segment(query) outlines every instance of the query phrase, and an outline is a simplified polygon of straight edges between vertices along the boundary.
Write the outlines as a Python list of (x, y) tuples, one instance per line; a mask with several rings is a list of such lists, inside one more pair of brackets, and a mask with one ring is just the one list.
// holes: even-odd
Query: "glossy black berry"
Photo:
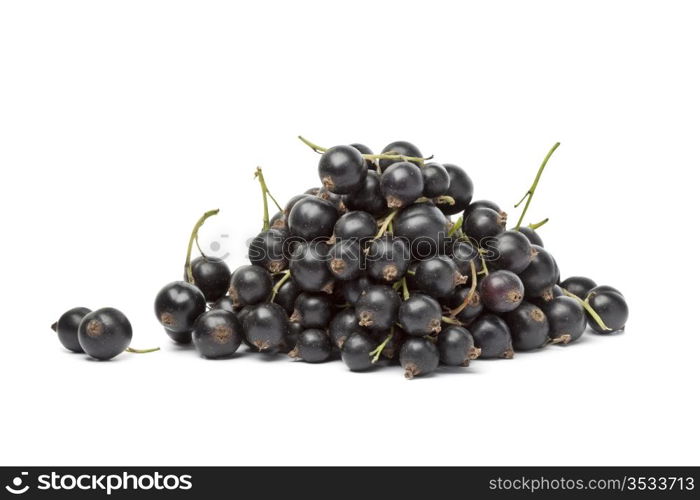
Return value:
[(511, 337), (509, 329), (504, 320), (497, 316), (492, 314), (486, 314), (481, 316), (470, 325), (469, 329), (474, 339), (475, 344), (481, 351), (480, 358), (486, 359), (499, 358), (504, 358), (509, 359), (513, 357), (513, 349)]
[(270, 275), (264, 268), (253, 265), (244, 265), (235, 270), (231, 277), (229, 290), (229, 294), (236, 306), (254, 305), (268, 300), (271, 294), (273, 285)]
[(292, 209), (299, 201), (308, 197), (314, 197), (318, 192), (321, 188), (311, 188), (316, 190), (312, 193), (308, 191), (305, 193), (293, 196), (286, 204), (284, 210), (284, 217), (288, 217)]
[(279, 348), (279, 352), (284, 353), (288, 353), (296, 347), (299, 337), (304, 330), (304, 328), (297, 322), (288, 322), (288, 327), (284, 342)]
[(165, 286), (157, 294), (154, 306), (156, 316), (170, 337), (178, 343), (187, 343), (191, 341), (191, 334), (195, 321), (206, 310), (206, 301), (202, 292), (195, 286), (183, 281), (176, 281)]
[(324, 187), (325, 188), (320, 188), (316, 196), (321, 199), (330, 202), (335, 208), (339, 216), (347, 212), (347, 207), (346, 203), (347, 195), (343, 195), (335, 193), (330, 191)]
[(90, 356), (99, 360), (109, 360), (126, 350), (132, 340), (132, 327), (127, 317), (120, 311), (114, 308), (106, 307), (89, 313), (84, 316), (78, 328), (78, 340), (83, 351)]
[(333, 306), (330, 298), (328, 294), (315, 294), (304, 292), (297, 297), (294, 310), (290, 320), (294, 322), (299, 322), (305, 329), (318, 328), (325, 328), (329, 323), (332, 317), (333, 311)]
[(376, 217), (380, 217), (386, 214), (389, 210), (385, 200), (381, 192), (380, 177), (375, 171), (368, 171), (363, 184), (358, 190), (353, 193), (348, 194), (345, 202), (349, 210), (360, 211), (364, 211)]
[(237, 313), (239, 308), (234, 305), (233, 301), (230, 296), (225, 296), (220, 299), (211, 305), (211, 310), (225, 310), (233, 313)]
[[(373, 151), (367, 146), (361, 143), (353, 143), (349, 145), (356, 149), (362, 154), (372, 155)], [(376, 165), (372, 159), (366, 159), (365, 162), (366, 165), (369, 170), (376, 170)]]
[(477, 200), (471, 202), (467, 207), (463, 215), (466, 217), (476, 208), (489, 208), (499, 213), (502, 211), (498, 204), (492, 201), (488, 200)]
[(302, 242), (297, 245), (290, 260), (290, 269), (293, 277), (300, 289), (309, 292), (324, 292), (329, 294), (333, 292), (334, 277), (329, 268), (328, 262), (330, 246), (322, 242), (313, 242), (315, 243)]
[(400, 211), (393, 221), (393, 233), (396, 237), (405, 239), (408, 243), (414, 259), (422, 259), (436, 255), (444, 249), (447, 233), (448, 222), (444, 214), (432, 203), (419, 203), (406, 208)]
[(346, 308), (337, 313), (330, 322), (329, 329), (329, 336), (332, 342), (336, 347), (341, 348), (348, 337), (354, 333), (364, 331), (364, 329), (358, 325), (354, 308)]
[(427, 375), (435, 371), (438, 367), (440, 358), (438, 349), (432, 340), (425, 338), (410, 337), (405, 341), (400, 351), (399, 358), (401, 366), (404, 370), (404, 375), (407, 379), (411, 379), (417, 376), (422, 376)]
[(614, 289), (599, 287), (595, 287), (589, 294), (586, 300), (593, 309), (600, 317), (609, 330), (605, 330), (598, 325), (588, 313), (587, 316), (589, 325), (598, 333), (613, 333), (619, 331), (624, 330), (629, 314), (628, 306), (624, 297)]
[(270, 227), (273, 229), (287, 230), (287, 226), (286, 215), (282, 212), (278, 212), (270, 218)]
[(573, 276), (561, 282), (561, 287), (571, 293), (584, 300), (590, 291), (598, 285), (591, 279), (581, 276)]
[(330, 271), (336, 279), (345, 281), (355, 279), (361, 274), (364, 260), (364, 254), (359, 240), (355, 239), (339, 239), (330, 247), (327, 262)]
[(473, 185), (472, 181), (465, 171), (458, 166), (451, 164), (442, 164), (449, 174), (450, 180), (450, 184), (446, 194), (454, 199), (455, 203), (451, 205), (447, 203), (443, 203), (439, 205), (440, 210), (447, 215), (451, 215), (459, 213), (465, 210), (470, 203), (473, 195)]
[(404, 275), (410, 263), (411, 257), (409, 249), (405, 240), (386, 234), (381, 237), (372, 241), (367, 250), (366, 258), (367, 274), (375, 281), (388, 284), (393, 283), (401, 279)]
[(295, 348), (289, 352), (289, 356), (293, 358), (298, 359), (311, 363), (317, 363), (325, 361), (331, 356), (332, 350), (331, 342), (325, 331), (320, 329), (306, 329), (300, 333)]
[(335, 225), (333, 233), (335, 240), (356, 240), (363, 243), (369, 240), (375, 236), (378, 230), (377, 224), (375, 218), (369, 213), (362, 211), (350, 211), (339, 218)]
[(486, 207), (478, 207), (473, 210), (463, 219), (462, 230), (474, 243), (483, 246), (492, 238), (504, 231), (507, 219), (505, 214)]
[(544, 248), (534, 245), (531, 247), (537, 252), (530, 264), (526, 269), (519, 274), (521, 280), (524, 286), (526, 298), (534, 298), (542, 296), (548, 292), (557, 283), (558, 269), (553, 258)]
[(250, 243), (248, 254), (250, 262), (255, 265), (262, 267), (272, 273), (278, 273), (287, 268), (288, 264), (287, 251), (288, 241), (288, 235), (287, 231), (278, 229), (269, 229), (258, 234)]
[(339, 216), (338, 211), (334, 205), (329, 201), (316, 197), (310, 196), (306, 196), (296, 202), (293, 206), (287, 218), (287, 225), (291, 235), (310, 241), (316, 238), (327, 238), (332, 235), (334, 226)]
[(539, 307), (527, 302), (523, 302), (518, 308), (510, 312), (505, 315), (505, 320), (511, 334), (512, 342), (513, 346), (516, 351), (526, 351), (536, 349), (544, 346), (547, 342), (549, 338), (549, 326), (547, 318), (545, 314)]
[(243, 324), (245, 339), (259, 351), (273, 353), (278, 352), (280, 348), (284, 344), (288, 331), (288, 319), (283, 309), (279, 305), (272, 303), (265, 303), (254, 306), (244, 317)]
[(52, 329), (56, 332), (60, 343), (67, 349), (73, 352), (80, 353), (84, 352), (78, 340), (78, 330), (80, 323), (85, 316), (92, 311), (84, 307), (77, 307), (69, 310), (62, 314), (58, 321), (52, 325)]
[(524, 287), (522, 282), (518, 276), (510, 271), (500, 270), (491, 273), (487, 276), (483, 278), (479, 284), (479, 291), (484, 307), (494, 312), (501, 313), (511, 311), (515, 309), (522, 303), (524, 296)]
[(355, 304), (355, 314), (359, 325), (374, 330), (387, 331), (396, 322), (401, 301), (397, 293), (392, 287), (384, 285), (371, 285), (364, 291)]
[(358, 278), (351, 281), (342, 282), (340, 285), (341, 295), (347, 304), (354, 306), (361, 295), (372, 283), (370, 279), (366, 276), (361, 276)]
[(607, 285), (599, 285), (589, 290), (587, 296), (591, 294), (592, 293), (610, 292), (619, 294), (619, 295), (624, 297), (624, 295), (617, 289), (611, 286)]
[(235, 353), (242, 341), (243, 331), (242, 327), (238, 319), (234, 313), (224, 310), (215, 310), (213, 309), (201, 315), (196, 321), (192, 335), (194, 346), (201, 356), (208, 358), (217, 358), (229, 356)]
[(470, 332), (465, 328), (458, 326), (450, 325), (441, 332), (437, 339), (437, 345), (440, 356), (440, 362), (449, 366), (468, 366), (471, 360), (477, 359), (481, 353), (480, 349), (475, 346), (474, 340)]
[(372, 362), (370, 354), (378, 345), (377, 341), (364, 332), (354, 332), (343, 342), (341, 350), (341, 357), (343, 361), (350, 370), (356, 372), (368, 370), (374, 366)]
[[(229, 285), (231, 274), (229, 267), (223, 260), (215, 257), (200, 256), (192, 260), (191, 264), (192, 274), (194, 281), (194, 285), (201, 290), (204, 295), (207, 302), (214, 302), (226, 295)], [(187, 280), (187, 275), (185, 272), (185, 280)]]
[(294, 313), (295, 302), (301, 291), (299, 287), (293, 279), (288, 279), (278, 289), (273, 302), (283, 307), (283, 308), (289, 316)]
[(544, 247), (543, 241), (539, 234), (534, 230), (526, 226), (522, 226), (517, 230), (526, 236), (532, 245), (537, 245), (541, 247)]
[(436, 256), (419, 262), (416, 268), (414, 278), (417, 288), (421, 291), (435, 298), (441, 298), (449, 296), (454, 290), (456, 286), (466, 283), (466, 277), (460, 274), (455, 263), (449, 258), (445, 256)]
[(583, 308), (579, 302), (571, 297), (561, 296), (554, 298), (541, 307), (547, 317), (549, 326), (549, 336), (553, 343), (567, 344), (576, 340), (581, 337), (585, 330), (587, 324), (586, 315)]
[(319, 162), (318, 169), (319, 177), (324, 187), (330, 191), (337, 194), (346, 194), (358, 190), (362, 185), (367, 174), (367, 165), (359, 150), (351, 146), (340, 145), (330, 148), (322, 154)]
[(461, 306), (464, 301), (469, 298), (467, 305), (458, 313), (456, 315), (456, 319), (466, 325), (467, 325), (478, 316), (480, 315), (483, 310), (483, 305), (479, 291), (475, 290), (473, 294), (469, 297), (470, 291), (470, 287), (458, 287), (452, 294), (445, 299), (446, 306), (451, 309), (455, 309)]
[(402, 328), (408, 335), (417, 336), (422, 336), (441, 333), (441, 326), (442, 310), (440, 304), (434, 299), (427, 295), (417, 293), (412, 295), (402, 303), (399, 310), (398, 321)]
[(527, 238), (522, 233), (515, 231), (509, 230), (501, 233), (495, 236), (487, 243), (486, 247), (489, 254), (488, 260), (489, 266), (495, 269), (502, 269), (511, 271), (517, 274), (525, 270), (536, 256), (536, 252)]
[[(400, 155), (401, 156), (417, 158), (422, 158), (422, 154), (418, 148), (410, 142), (404, 141), (396, 141), (389, 144), (382, 150), (382, 154)], [(391, 165), (397, 161), (392, 159), (381, 159), (379, 163), (382, 170), (386, 170)], [(420, 162), (416, 160), (411, 160), (415, 165), (420, 166)]]
[(430, 162), (432, 163), (427, 163), (420, 169), (423, 177), (423, 196), (430, 198), (435, 198), (447, 194), (450, 184), (450, 176), (444, 166), (438, 163)]
[(423, 179), (420, 168), (409, 162), (397, 162), (388, 167), (382, 174), (380, 180), (380, 186), (382, 194), (390, 208), (401, 208), (409, 205), (422, 196), (423, 190)]

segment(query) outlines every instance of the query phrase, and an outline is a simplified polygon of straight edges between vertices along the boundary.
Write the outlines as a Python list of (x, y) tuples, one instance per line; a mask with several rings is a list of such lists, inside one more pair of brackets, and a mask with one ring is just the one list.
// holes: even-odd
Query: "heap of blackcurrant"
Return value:
[[(548, 219), (529, 225), (522, 225), (543, 171), (558, 143), (548, 152), (524, 198), (514, 207), (525, 204), (515, 225), (493, 200), (472, 200), (474, 185), (466, 171), (455, 164), (434, 162), (408, 141), (393, 141), (376, 154), (360, 143), (323, 148), (299, 137), (319, 155), (317, 185), (293, 197), (283, 206), (271, 195), (260, 167), (254, 172), (262, 191), (263, 207), (262, 227), (248, 246), (248, 262), (231, 272), (223, 260), (203, 254), (191, 259), (202, 224), (219, 210), (207, 211), (193, 227), (187, 251), (184, 280), (163, 286), (155, 300), (155, 316), (173, 341), (192, 345), (205, 358), (231, 357), (243, 342), (250, 351), (274, 355), (285, 352), (290, 358), (313, 364), (340, 358), (351, 371), (365, 371), (392, 364), (400, 365), (408, 379), (434, 373), (441, 366), (468, 366), (475, 358), (511, 359), (515, 352), (540, 349), (550, 344), (567, 345), (579, 339), (589, 325), (596, 333), (606, 334), (623, 331), (629, 314), (625, 298), (618, 290), (579, 276), (561, 280), (559, 267), (537, 231)], [(132, 329), (124, 316), (111, 308), (94, 312), (78, 307), (65, 313), (54, 327), (65, 348), (105, 360), (127, 349)], [(275, 204), (277, 212), (271, 216), (268, 202)]]

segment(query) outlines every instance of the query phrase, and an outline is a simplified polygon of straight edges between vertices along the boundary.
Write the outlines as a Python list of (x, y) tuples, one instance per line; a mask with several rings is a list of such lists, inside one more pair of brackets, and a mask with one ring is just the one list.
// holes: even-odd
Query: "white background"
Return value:
[[(2, 308), (0, 464), (23, 464), (499, 464), (700, 464), (698, 426), (697, 228), (700, 94), (698, 10), (696, 2), (491, 2), (397, 1), (195, 2), (141, 1), (3, 2), (0, 11), (0, 141), (2, 241)], [(163, 284), (180, 278), (187, 239), (193, 223), (206, 210), (219, 207), (222, 213), (202, 230), (202, 242), (222, 241), (232, 267), (245, 262), (245, 241), (260, 227), (261, 205), (252, 174), (257, 164), (264, 167), (272, 191), (282, 200), (317, 184), (317, 155), (295, 140), (300, 133), (324, 145), (361, 141), (376, 149), (393, 140), (408, 139), (439, 160), (463, 165), (475, 182), (475, 198), (490, 198), (509, 208), (526, 191), (542, 158), (555, 141), (563, 142), (545, 173), (527, 220), (552, 219), (540, 232), (565, 275), (582, 274), (623, 289), (632, 313), (625, 335), (605, 338), (589, 334), (575, 345), (519, 355), (513, 361), (475, 362), (470, 369), (407, 382), (397, 368), (353, 375), (339, 362), (319, 366), (247, 355), (213, 363), (170, 343), (152, 315), (152, 298)], [(112, 362), (92, 362), (62, 349), (49, 326), (64, 310), (78, 305), (119, 307), (132, 319), (135, 347), (162, 346), (158, 354), (120, 356)]]

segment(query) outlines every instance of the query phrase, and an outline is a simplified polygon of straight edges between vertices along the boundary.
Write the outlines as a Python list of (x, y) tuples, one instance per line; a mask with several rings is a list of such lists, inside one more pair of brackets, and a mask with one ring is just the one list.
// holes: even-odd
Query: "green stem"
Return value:
[(604, 323), (602, 319), (598, 314), (587, 301), (582, 299), (576, 295), (563, 288), (560, 288), (565, 295), (577, 300), (590, 315), (598, 325), (602, 329), (608, 331), (613, 330)]
[(379, 229), (374, 239), (378, 239), (379, 238), (386, 232), (393, 219), (397, 214), (399, 211), (399, 209), (394, 209), (385, 219), (382, 225)]
[(369, 353), (370, 356), (372, 356), (371, 363), (375, 363), (379, 361), (381, 354), (388, 343), (393, 337), (393, 326), (392, 331), (377, 348)]
[(408, 288), (407, 281), (405, 277), (403, 277), (401, 281), (402, 285), (402, 290), (404, 302), (410, 298), (410, 293)]
[(549, 220), (549, 218), (547, 218), (537, 223), (533, 223), (528, 225), (529, 228), (533, 230), (535, 230), (546, 224)]
[[(434, 157), (432, 156), (426, 158), (405, 156), (404, 155), (390, 154), (383, 153), (385, 154), (362, 154), (363, 158), (367, 160), (387, 159), (401, 161), (413, 161), (421, 163)], [(298, 136), (299, 139), (317, 153), (324, 153), (329, 149), (320, 146), (310, 141), (302, 136)]]
[(476, 291), (477, 281), (477, 277), (476, 266), (473, 259), (470, 262), (471, 280), (472, 280), (469, 292), (462, 303), (457, 308), (450, 310), (450, 317), (456, 317), (460, 313), (468, 306), (472, 299)]
[(137, 349), (129, 347), (127, 347), (125, 351), (131, 353), (142, 354), (159, 351), (160, 347), (153, 348), (147, 349)]
[(559, 147), (560, 143), (558, 141), (550, 150), (545, 157), (539, 169), (532, 185), (520, 201), (515, 206), (516, 209), (521, 203), (527, 199), (525, 206), (515, 227), (517, 231), (520, 227), (525, 215), (529, 207), (536, 188), (545, 167), (548, 161), (556, 149)]
[(275, 285), (272, 290), (271, 299), (270, 297), (270, 302), (273, 302), (280, 289), (285, 282), (288, 281), (291, 276), (291, 272), (292, 271), (288, 270), (283, 273), (283, 275), (280, 279)]
[(461, 227), (463, 222), (463, 218), (461, 215), (449, 231), (448, 234), (450, 237), (454, 235), (454, 233), (461, 229)]
[(448, 324), (460, 326), (464, 326), (463, 325), (460, 321), (450, 317), (444, 316), (442, 316), (441, 321)]
[(197, 239), (199, 230), (208, 218), (215, 215), (219, 213), (219, 209), (215, 209), (207, 212), (202, 215), (202, 217), (198, 220), (193, 229), (190, 238), (188, 246), (186, 259), (185, 264), (187, 279), (188, 283), (194, 283), (194, 279), (192, 274), (191, 261), (191, 256), (194, 243)]
[(482, 264), (482, 270), (484, 275), (488, 277), (489, 273), (485, 258), (484, 259), (484, 254), (480, 252), (480, 257)]
[(268, 191), (261, 168), (257, 167), (253, 178), (257, 178), (260, 184), (262, 194), (263, 202), (263, 226), (262, 231), (266, 231), (270, 229), (270, 222), (268, 202), (267, 198), (268, 194)]

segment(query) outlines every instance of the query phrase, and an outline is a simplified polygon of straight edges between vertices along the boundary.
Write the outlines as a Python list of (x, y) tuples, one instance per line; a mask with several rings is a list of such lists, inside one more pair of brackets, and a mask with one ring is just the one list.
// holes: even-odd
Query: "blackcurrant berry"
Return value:
[(341, 294), (344, 300), (349, 304), (354, 306), (361, 295), (372, 283), (367, 276), (361, 276), (358, 278), (351, 281), (342, 282), (340, 286)]
[(471, 279), (471, 264), (473, 261), (476, 272), (478, 272), (481, 268), (481, 262), (478, 249), (468, 242), (458, 240), (452, 244), (451, 259), (456, 263), (459, 273)]
[(409, 205), (422, 196), (423, 190), (423, 179), (420, 168), (413, 164), (408, 162), (397, 162), (388, 167), (382, 174), (380, 180), (380, 186), (382, 194), (386, 200), (388, 207), (393, 208), (401, 208)]
[(421, 169), (423, 180), (423, 196), (430, 198), (435, 198), (447, 194), (450, 184), (450, 176), (444, 166), (438, 163), (430, 162), (432, 163), (426, 163)]
[(427, 375), (435, 371), (438, 367), (440, 358), (438, 349), (432, 340), (425, 338), (410, 337), (405, 341), (400, 351), (399, 358), (401, 366), (404, 370), (404, 375), (407, 379), (411, 379), (417, 376), (422, 376)]
[(517, 230), (526, 236), (532, 245), (536, 245), (542, 247), (544, 246), (543, 241), (539, 234), (535, 230), (530, 228), (526, 226), (521, 226)]
[(235, 270), (231, 277), (229, 290), (229, 294), (236, 306), (253, 305), (266, 301), (270, 297), (272, 290), (272, 280), (269, 273), (261, 267), (253, 265), (244, 265)]
[(306, 329), (321, 328), (325, 328), (331, 320), (333, 312), (333, 306), (331, 300), (327, 294), (315, 294), (303, 292), (296, 298), (295, 307), (290, 319), (292, 322), (298, 322)]
[(299, 359), (311, 363), (317, 363), (325, 361), (331, 356), (332, 348), (331, 342), (325, 331), (320, 329), (306, 329), (300, 333), (297, 343), (294, 349), (288, 353), (291, 358)]
[(242, 341), (243, 329), (235, 314), (225, 310), (211, 310), (201, 315), (195, 323), (192, 335), (194, 345), (200, 355), (206, 358), (217, 358), (229, 356), (235, 353)]
[(549, 336), (553, 343), (567, 344), (576, 340), (584, 333), (587, 323), (586, 316), (580, 302), (570, 297), (560, 296), (554, 298), (543, 306), (542, 309), (547, 317), (549, 326)]
[(301, 290), (309, 292), (324, 292), (329, 293), (333, 293), (334, 277), (329, 268), (328, 264), (330, 247), (326, 243), (320, 242), (302, 242), (297, 245), (292, 255), (290, 262), (290, 270), (295, 281)]
[(619, 295), (624, 297), (624, 295), (617, 289), (611, 286), (607, 285), (599, 285), (589, 290), (589, 291), (586, 297), (592, 293), (594, 292), (598, 293), (605, 292), (609, 292), (616, 293)]
[[(422, 154), (418, 148), (410, 142), (404, 141), (396, 141), (389, 144), (382, 150), (382, 154), (387, 154), (418, 158), (422, 158)], [(390, 159), (380, 159), (379, 164), (383, 171), (396, 162), (396, 160)], [(420, 162), (416, 160), (411, 160), (415, 165), (420, 166)]]
[(299, 323), (295, 322), (288, 322), (288, 328), (284, 343), (280, 347), (279, 349), (281, 353), (288, 353), (294, 349), (297, 344), (299, 336), (305, 330)]
[(487, 249), (491, 254), (488, 259), (491, 268), (511, 271), (517, 274), (525, 270), (536, 256), (536, 252), (527, 238), (520, 232), (510, 230), (500, 233), (487, 243)]
[(332, 192), (325, 188), (320, 188), (316, 196), (321, 199), (330, 202), (335, 208), (339, 215), (343, 214), (347, 212), (347, 207), (346, 203), (347, 195), (343, 195)]
[(374, 330), (386, 331), (390, 329), (398, 317), (398, 312), (400, 305), (400, 299), (397, 293), (392, 287), (384, 285), (370, 285), (363, 293), (356, 302), (355, 307), (356, 318), (359, 325)]
[(445, 256), (436, 256), (419, 262), (416, 268), (414, 278), (418, 289), (423, 292), (435, 298), (443, 298), (449, 296), (454, 290), (456, 286), (466, 283), (466, 277), (460, 274), (455, 263), (449, 258)]
[(511, 311), (515, 309), (522, 303), (524, 296), (524, 287), (522, 282), (519, 277), (510, 271), (500, 270), (491, 273), (487, 276), (483, 278), (479, 284), (479, 290), (482, 302), (487, 309), (494, 312), (501, 313)]
[(544, 346), (547, 342), (549, 338), (549, 326), (547, 318), (545, 314), (539, 307), (527, 302), (523, 302), (518, 308), (506, 314), (505, 319), (511, 334), (512, 342), (513, 346), (516, 351), (524, 351), (536, 349)]
[(534, 245), (531, 247), (537, 252), (530, 264), (526, 269), (519, 274), (521, 280), (524, 286), (526, 298), (534, 298), (542, 296), (556, 284), (557, 280), (557, 267), (553, 258), (544, 248)]
[(471, 212), (471, 211), (477, 208), (489, 208), (499, 213), (501, 212), (499, 205), (492, 201), (488, 200), (477, 200), (471, 202), (465, 210), (464, 215), (465, 219)]
[(449, 174), (450, 180), (449, 188), (445, 194), (453, 198), (455, 203), (451, 205), (447, 203), (440, 204), (439, 207), (442, 212), (447, 215), (452, 215), (464, 211), (470, 203), (473, 195), (473, 185), (472, 181), (463, 169), (453, 164), (442, 164)]
[(481, 353), (480, 349), (475, 346), (474, 340), (470, 332), (465, 328), (458, 326), (450, 325), (441, 332), (437, 339), (437, 345), (440, 356), (440, 361), (444, 364), (450, 366), (468, 366), (471, 360), (477, 359)]
[(356, 372), (368, 370), (374, 366), (371, 359), (370, 353), (376, 349), (378, 344), (375, 340), (366, 333), (362, 332), (355, 332), (348, 337), (342, 345), (341, 350), (341, 357), (343, 361), (350, 370)]
[(419, 203), (408, 207), (400, 211), (393, 221), (393, 233), (395, 237), (402, 238), (408, 241), (413, 258), (420, 259), (433, 256), (444, 250), (446, 238), (448, 222), (444, 214), (432, 203)]
[(442, 310), (440, 304), (430, 296), (422, 294), (413, 294), (401, 304), (399, 311), (398, 320), (402, 328), (408, 335), (417, 336), (422, 336), (440, 333), (441, 327)]
[(191, 334), (196, 319), (206, 310), (206, 301), (202, 292), (195, 286), (183, 281), (176, 281), (167, 285), (160, 290), (156, 297), (154, 307), (156, 316), (161, 324), (165, 327), (167, 333), (173, 340), (179, 343), (191, 343)]
[(306, 196), (296, 202), (293, 206), (287, 218), (287, 224), (291, 235), (310, 241), (316, 238), (327, 238), (332, 235), (334, 226), (338, 218), (338, 212), (335, 206), (329, 201), (316, 197), (310, 196)]
[(389, 210), (385, 200), (381, 192), (380, 178), (376, 171), (368, 171), (367, 175), (361, 188), (355, 192), (347, 195), (346, 202), (348, 209), (356, 211), (364, 211), (376, 217), (380, 217), (386, 214)]
[(340, 349), (348, 337), (354, 333), (364, 331), (364, 329), (358, 325), (354, 308), (346, 308), (336, 314), (330, 322), (329, 331), (329, 335), (333, 344)]
[(288, 279), (279, 287), (275, 296), (274, 302), (282, 307), (290, 316), (294, 311), (295, 302), (301, 291), (296, 282), (292, 279)]
[(486, 314), (481, 316), (469, 326), (476, 345), (481, 351), (480, 358), (486, 359), (499, 358), (509, 359), (513, 357), (512, 341), (509, 329), (504, 320), (497, 316), (492, 314)]
[(362, 211), (350, 211), (339, 218), (335, 225), (333, 235), (336, 240), (356, 240), (362, 243), (369, 240), (375, 236), (378, 230), (376, 220), (369, 213)]
[(127, 317), (120, 311), (114, 308), (106, 307), (89, 313), (84, 316), (78, 328), (78, 340), (83, 351), (93, 358), (100, 360), (110, 360), (127, 349), (132, 339), (132, 327)]
[(335, 278), (346, 281), (355, 279), (361, 274), (364, 260), (364, 254), (361, 247), (360, 241), (356, 239), (342, 239), (337, 241), (330, 247), (327, 261), (329, 270)]
[(260, 352), (276, 353), (284, 343), (288, 333), (288, 319), (283, 309), (279, 305), (272, 303), (265, 303), (254, 306), (245, 316), (243, 324), (245, 337), (249, 344), (253, 345)]
[(286, 215), (282, 212), (278, 212), (270, 218), (270, 225), (271, 229), (286, 230), (287, 226)]
[(80, 353), (84, 352), (78, 340), (78, 330), (80, 323), (85, 316), (92, 311), (84, 307), (77, 307), (69, 310), (62, 314), (57, 322), (52, 325), (52, 329), (56, 332), (60, 343), (67, 349), (76, 353)]
[(287, 251), (288, 241), (288, 234), (285, 230), (275, 229), (269, 229), (258, 234), (250, 243), (248, 254), (250, 262), (255, 265), (260, 266), (272, 273), (278, 273), (284, 270), (288, 265)]
[(561, 282), (561, 287), (584, 300), (590, 291), (598, 285), (591, 279), (581, 276), (573, 276)]
[(225, 296), (220, 299), (210, 306), (212, 310), (225, 310), (233, 313), (237, 313), (239, 308), (234, 305), (233, 301), (230, 296)]
[(353, 192), (359, 189), (362, 185), (367, 174), (367, 165), (359, 150), (351, 146), (340, 145), (330, 148), (325, 152), (321, 156), (318, 167), (319, 176), (324, 187), (330, 191), (337, 194), (345, 194)]
[(299, 201), (308, 197), (314, 197), (318, 192), (321, 188), (311, 188), (315, 190), (313, 193), (309, 192), (310, 190), (304, 193), (294, 196), (289, 200), (285, 206), (284, 211), (284, 217), (288, 217), (292, 209)]
[(614, 289), (599, 287), (595, 287), (588, 295), (586, 300), (593, 309), (600, 317), (609, 330), (604, 330), (588, 313), (587, 316), (589, 325), (598, 333), (612, 333), (624, 330), (629, 314), (628, 306), (624, 297)]
[[(456, 315), (456, 319), (465, 325), (470, 323), (475, 318), (480, 315), (483, 310), (483, 305), (480, 294), (477, 289), (475, 290), (466, 306), (458, 313)], [(458, 287), (452, 294), (445, 299), (445, 304), (451, 309), (455, 309), (461, 306), (470, 294), (470, 287)]]
[[(200, 256), (191, 261), (192, 274), (194, 281), (194, 285), (201, 290), (204, 295), (207, 302), (215, 302), (225, 295), (228, 289), (231, 273), (227, 264), (221, 259), (214, 257)], [(185, 280), (187, 280), (187, 273), (185, 272)]]
[(463, 219), (462, 230), (472, 241), (483, 247), (490, 239), (504, 231), (507, 219), (505, 213), (496, 211), (492, 209), (484, 207), (479, 207), (474, 209)]
[(405, 240), (386, 234), (381, 237), (372, 241), (368, 248), (366, 257), (367, 269), (367, 274), (376, 281), (383, 283), (393, 283), (401, 279), (404, 275), (410, 263), (411, 258), (410, 251)]
[[(356, 149), (362, 154), (372, 155), (373, 151), (367, 146), (361, 143), (353, 143), (349, 145)], [(365, 160), (366, 167), (370, 170), (376, 170), (376, 165), (373, 160), (369, 159)]]

